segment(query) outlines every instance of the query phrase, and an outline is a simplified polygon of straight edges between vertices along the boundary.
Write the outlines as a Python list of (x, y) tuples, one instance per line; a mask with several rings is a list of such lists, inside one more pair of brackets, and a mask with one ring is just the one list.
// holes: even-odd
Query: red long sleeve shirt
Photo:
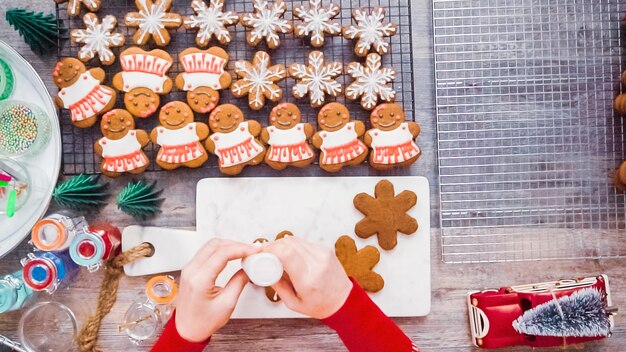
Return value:
[[(352, 280), (354, 285), (344, 305), (335, 313), (329, 317), (321, 320), (325, 324), (335, 330), (349, 351), (404, 352), (419, 351), (413, 343), (391, 319), (387, 317), (356, 282)], [(199, 343), (194, 343), (187, 341), (179, 335), (176, 329), (174, 316), (166, 325), (164, 332), (151, 351), (156, 352), (200, 352), (208, 345), (210, 338), (206, 341)]]

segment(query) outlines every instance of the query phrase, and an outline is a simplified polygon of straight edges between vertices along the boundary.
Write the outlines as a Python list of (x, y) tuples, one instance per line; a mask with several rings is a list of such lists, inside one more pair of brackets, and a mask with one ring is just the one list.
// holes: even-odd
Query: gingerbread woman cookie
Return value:
[(367, 238), (377, 234), (378, 242), (381, 248), (387, 250), (393, 249), (397, 244), (397, 233), (400, 232), (404, 234), (410, 235), (416, 232), (418, 228), (417, 220), (406, 213), (417, 203), (417, 196), (413, 191), (406, 190), (397, 195), (395, 193), (393, 184), (387, 180), (382, 180), (375, 185), (375, 198), (366, 193), (361, 193), (356, 196), (353, 201), (354, 207), (366, 216), (355, 225), (355, 234), (361, 238)]
[(364, 57), (369, 53), (372, 48), (381, 56), (389, 51), (389, 44), (384, 38), (395, 35), (397, 31), (397, 25), (393, 23), (384, 23), (385, 13), (385, 9), (378, 7), (374, 7), (369, 14), (365, 9), (353, 9), (352, 16), (357, 25), (344, 27), (343, 32), (343, 36), (348, 39), (356, 39), (355, 52), (357, 56)]
[(257, 46), (264, 38), (269, 49), (276, 49), (280, 44), (280, 39), (277, 33), (282, 33), (286, 34), (292, 32), (293, 28), (291, 21), (283, 19), (286, 8), (285, 2), (281, 0), (277, 0), (271, 5), (268, 0), (254, 0), (254, 12), (242, 14), (240, 17), (241, 24), (245, 27), (251, 28), (247, 35), (247, 43), (252, 46)]
[(78, 52), (78, 58), (84, 62), (88, 62), (97, 55), (103, 65), (111, 65), (115, 59), (115, 55), (110, 48), (122, 46), (126, 42), (122, 33), (111, 33), (115, 28), (117, 23), (115, 17), (111, 15), (106, 15), (100, 22), (96, 15), (92, 13), (88, 13), (83, 18), (86, 28), (84, 29), (75, 29), (70, 32), (71, 40), (75, 43), (80, 43), (84, 44)]
[(230, 104), (224, 104), (215, 108), (210, 115), (209, 120), (209, 125), (210, 129), (213, 133), (205, 142), (206, 148), (209, 152), (216, 155), (219, 159), (219, 168), (222, 173), (229, 175), (235, 175), (240, 173), (246, 165), (256, 165), (262, 162), (266, 152), (264, 145), (257, 138), (261, 132), (261, 127), (259, 123), (253, 120), (244, 120), (242, 111), (234, 105)]
[(359, 138), (365, 133), (365, 125), (360, 121), (350, 121), (350, 115), (348, 110), (344, 105), (337, 103), (329, 103), (322, 108), (318, 115), (318, 119), (319, 131), (315, 133), (311, 140), (313, 146), (321, 150), (319, 161), (320, 167), (326, 171), (331, 172), (337, 172), (345, 165), (353, 165), (362, 163), (367, 158), (368, 148)]
[(96, 12), (100, 9), (101, 5), (101, 0), (55, 0), (55, 3), (59, 4), (67, 2), (67, 12), (69, 16), (76, 16), (80, 14), (81, 9), (83, 5), (88, 8), (88, 10), (92, 12)]
[(178, 101), (173, 101), (163, 106), (160, 111), (159, 116), (159, 121), (160, 125), (153, 129), (150, 134), (150, 138), (153, 143), (161, 147), (158, 152), (156, 158), (156, 163), (162, 168), (166, 170), (172, 170), (182, 166), (193, 168), (199, 167), (207, 161), (208, 155), (202, 143), (209, 136), (209, 129), (207, 125), (203, 123), (193, 121), (194, 116), (190, 107), (185, 103)]
[(373, 271), (374, 266), (380, 261), (380, 253), (377, 248), (369, 245), (357, 251), (355, 240), (348, 236), (344, 235), (337, 239), (335, 246), (335, 253), (343, 267), (347, 275), (354, 278), (357, 282), (365, 291), (372, 292), (379, 292), (384, 286), (384, 281), (381, 275)]
[(53, 80), (55, 85), (60, 89), (58, 94), (55, 98), (55, 103), (61, 108), (69, 109), (71, 113), (72, 124), (80, 128), (86, 128), (95, 124), (98, 116), (112, 109), (115, 104), (116, 92), (111, 88), (101, 84), (105, 78), (105, 72), (100, 68), (94, 68), (87, 70), (84, 64), (76, 58), (65, 58), (56, 64), (53, 73)]
[(395, 79), (396, 73), (393, 69), (381, 67), (381, 58), (379, 54), (372, 53), (367, 56), (365, 65), (358, 62), (353, 62), (348, 65), (347, 72), (354, 80), (346, 89), (346, 97), (351, 100), (360, 100), (362, 107), (367, 110), (371, 110), (375, 107), (379, 100), (386, 102), (393, 102), (395, 99), (396, 92), (389, 84)]
[(313, 126), (307, 123), (301, 123), (301, 113), (298, 107), (291, 103), (282, 103), (272, 109), (270, 113), (270, 126), (263, 128), (261, 134), (261, 140), (269, 146), (265, 158), (265, 162), (274, 169), (279, 170), (285, 169), (287, 166), (302, 167), (306, 167), (312, 163), (315, 155), (312, 148), (307, 141), (313, 135), (314, 131)]
[(339, 23), (332, 21), (340, 12), (340, 8), (338, 5), (331, 3), (327, 5), (323, 5), (321, 0), (309, 0), (309, 6), (295, 6), (293, 12), (294, 16), (302, 20), (302, 24), (296, 24), (294, 31), (297, 37), (306, 37), (310, 36), (311, 45), (317, 48), (323, 46), (325, 39), (325, 32), (332, 36), (343, 33)]
[(184, 71), (177, 76), (175, 82), (177, 88), (187, 92), (187, 102), (195, 112), (202, 113), (210, 112), (219, 102), (219, 95), (218, 90), (224, 89), (230, 86), (232, 79), (231, 75), (225, 70), (229, 57), (224, 49), (217, 47), (212, 47), (206, 50), (202, 50), (195, 48), (187, 48), (178, 55), (182, 67)]
[(231, 36), (229, 32), (226, 28), (228, 26), (234, 26), (239, 21), (239, 16), (235, 13), (229, 11), (223, 12), (224, 0), (210, 0), (210, 5), (207, 7), (206, 3), (202, 0), (193, 0), (191, 6), (196, 13), (196, 15), (185, 17), (183, 22), (186, 29), (197, 29), (198, 31), (196, 38), (197, 45), (204, 48), (211, 40), (214, 36), (221, 44), (228, 44), (231, 40)]
[(143, 130), (139, 129), (135, 129), (135, 123), (132, 115), (125, 110), (121, 109), (115, 109), (103, 115), (101, 123), (101, 130), (104, 137), (98, 140), (94, 146), (94, 151), (103, 158), (101, 166), (101, 172), (109, 177), (117, 177), (124, 173), (138, 174), (144, 171), (149, 166), (149, 161), (142, 149), (149, 143), (149, 135)]
[(146, 44), (151, 37), (154, 40), (155, 44), (162, 47), (169, 44), (171, 37), (168, 31), (169, 28), (176, 29), (182, 25), (182, 17), (176, 13), (168, 12), (172, 4), (172, 0), (134, 0), (139, 12), (128, 12), (125, 17), (125, 23), (127, 27), (138, 27), (133, 37), (135, 44), (140, 45)]
[(392, 103), (386, 103), (378, 106), (373, 110), (370, 116), (370, 121), (373, 128), (367, 131), (364, 137), (365, 144), (371, 147), (369, 162), (372, 167), (383, 170), (391, 168), (395, 166), (404, 166), (412, 164), (420, 157), (421, 153), (420, 149), (416, 144), (414, 140), (420, 133), (420, 126), (414, 122), (405, 121), (405, 115), (403, 109), (398, 104)]
[(292, 64), (289, 68), (289, 73), (291, 77), (295, 78), (297, 83), (292, 89), (293, 95), (297, 98), (301, 98), (308, 94), (311, 102), (311, 106), (315, 108), (321, 106), (325, 103), (325, 98), (326, 94), (336, 97), (341, 94), (342, 86), (335, 80), (342, 72), (342, 64), (337, 62), (325, 62), (323, 53), (319, 51), (312, 51), (309, 55), (309, 65), (307, 66), (300, 64)]
[(160, 99), (159, 95), (166, 94), (171, 91), (173, 84), (172, 80), (168, 77), (167, 73), (173, 62), (172, 57), (165, 51), (157, 49), (147, 52), (137, 47), (132, 47), (123, 51), (120, 55), (120, 60), (122, 71), (117, 73), (113, 78), (113, 85), (117, 90), (125, 92), (124, 99), (125, 107), (133, 116), (145, 118), (151, 115), (156, 111), (160, 104)]
[(237, 61), (235, 64), (235, 71), (241, 78), (233, 83), (231, 87), (231, 91), (235, 97), (239, 97), (248, 96), (248, 104), (251, 109), (256, 110), (260, 110), (265, 104), (266, 98), (274, 102), (280, 101), (282, 97), (282, 89), (276, 84), (286, 77), (286, 71), (284, 66), (279, 64), (270, 66), (270, 55), (262, 51), (258, 51), (255, 55), (252, 62), (244, 61)]

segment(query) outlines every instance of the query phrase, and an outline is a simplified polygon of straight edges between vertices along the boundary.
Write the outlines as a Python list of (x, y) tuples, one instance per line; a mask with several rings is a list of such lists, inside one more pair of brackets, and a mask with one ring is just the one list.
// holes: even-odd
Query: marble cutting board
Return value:
[[(358, 249), (368, 245), (376, 246), (381, 252), (380, 262), (374, 269), (385, 278), (385, 288), (371, 297), (387, 315), (396, 317), (419, 316), (427, 315), (430, 309), (430, 203), (428, 182), (425, 177), (340, 177), (254, 178), (211, 178), (202, 180), (198, 183), (196, 195), (197, 230), (191, 231), (133, 226), (126, 228), (123, 235), (123, 248), (127, 249), (146, 240), (155, 246), (155, 255), (151, 257), (129, 265), (125, 269), (126, 273), (132, 276), (179, 270), (188, 262), (202, 244), (213, 237), (222, 237), (251, 243), (255, 238), (264, 237), (272, 240), (279, 231), (288, 230), (296, 235), (332, 248), (336, 239), (345, 233), (355, 239)], [(394, 184), (396, 194), (404, 190), (411, 190), (417, 194), (418, 202), (408, 213), (418, 220), (419, 230), (410, 236), (399, 234), (398, 246), (390, 251), (380, 250), (375, 236), (365, 240), (354, 235), (354, 225), (364, 216), (351, 204), (355, 195), (363, 191), (373, 195), (375, 183), (385, 178)], [(233, 318), (278, 318), (301, 317), (279, 303), (270, 302), (265, 296), (262, 288), (248, 284), (234, 313)], [(239, 261), (232, 261), (218, 279), (218, 284), (224, 284), (240, 267)]]

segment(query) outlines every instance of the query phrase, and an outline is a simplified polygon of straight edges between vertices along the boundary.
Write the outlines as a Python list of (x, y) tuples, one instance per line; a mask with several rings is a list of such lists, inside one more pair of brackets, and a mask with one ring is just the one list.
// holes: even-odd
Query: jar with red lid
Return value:
[(69, 253), (72, 260), (77, 264), (81, 266), (87, 267), (90, 272), (96, 271), (105, 261), (114, 257), (120, 253), (121, 247), (121, 232), (117, 227), (107, 224), (99, 224), (88, 227), (84, 232), (77, 235), (73, 240), (69, 248)]

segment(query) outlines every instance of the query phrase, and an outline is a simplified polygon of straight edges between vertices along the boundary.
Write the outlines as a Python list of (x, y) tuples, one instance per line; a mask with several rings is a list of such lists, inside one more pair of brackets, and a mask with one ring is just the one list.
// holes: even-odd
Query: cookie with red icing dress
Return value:
[(124, 173), (138, 174), (144, 171), (149, 166), (149, 161), (142, 149), (149, 143), (149, 135), (143, 130), (139, 129), (135, 129), (135, 124), (133, 116), (127, 111), (122, 109), (115, 109), (103, 115), (101, 122), (101, 130), (104, 137), (98, 140), (94, 146), (94, 151), (103, 158), (101, 165), (101, 172), (107, 176), (112, 177), (117, 177)]
[(319, 161), (320, 167), (326, 171), (331, 172), (336, 172), (346, 165), (353, 165), (362, 163), (366, 158), (368, 153), (368, 149), (361, 139), (365, 131), (365, 125), (360, 121), (351, 121), (348, 109), (343, 105), (339, 103), (329, 103), (322, 108), (318, 115), (318, 123), (319, 129), (311, 139), (312, 145), (321, 151)]
[(73, 58), (64, 58), (56, 64), (53, 73), (53, 80), (55, 85), (59, 88), (59, 92), (55, 99), (55, 103), (61, 108), (70, 109), (72, 123), (79, 128), (85, 128), (90, 127), (96, 123), (98, 116), (112, 109), (115, 105), (116, 93), (112, 88), (101, 84), (105, 78), (105, 72), (100, 68), (93, 68), (88, 70), (80, 60)]
[(420, 133), (420, 127), (417, 123), (409, 121), (405, 121), (405, 115), (401, 106), (394, 103), (386, 103), (380, 105), (373, 110), (370, 116), (370, 120), (372, 128), (365, 133), (364, 142), (372, 149), (370, 153), (369, 160), (370, 165), (376, 169), (388, 169), (398, 166), (406, 166), (415, 162), (421, 156), (421, 150), (416, 144), (414, 140)]
[(146, 118), (155, 113), (160, 104), (160, 95), (166, 94), (170, 92), (173, 86), (172, 79), (168, 77), (167, 73), (173, 62), (172, 57), (165, 51), (157, 49), (148, 52), (138, 47), (132, 47), (123, 51), (120, 55), (120, 62), (122, 71), (117, 73), (113, 78), (113, 85), (116, 89), (125, 93), (124, 98), (125, 107), (134, 117)]
[(270, 126), (263, 128), (261, 132), (261, 140), (269, 146), (265, 158), (265, 163), (274, 169), (279, 170), (284, 170), (287, 166), (302, 167), (308, 166), (314, 161), (315, 154), (311, 145), (307, 142), (314, 133), (314, 129), (312, 125), (301, 122), (301, 113), (298, 107), (291, 103), (282, 103), (273, 108), (270, 113)]
[(156, 158), (156, 163), (162, 168), (168, 170), (172, 170), (182, 166), (193, 168), (199, 167), (207, 161), (208, 155), (202, 143), (209, 136), (209, 130), (206, 124), (198, 122), (194, 122), (194, 117), (193, 112), (187, 104), (179, 101), (174, 101), (168, 103), (161, 108), (159, 115), (159, 125), (151, 131), (150, 138), (153, 143), (161, 147), (158, 152)]
[(253, 120), (244, 120), (243, 112), (233, 104), (224, 104), (216, 107), (211, 113), (209, 117), (209, 126), (212, 133), (207, 139), (205, 143), (206, 149), (211, 153), (216, 155), (219, 160), (219, 168), (221, 172), (227, 175), (235, 175), (240, 173), (246, 165), (257, 165), (263, 161), (266, 151), (265, 147), (258, 138), (261, 131), (261, 127), (259, 123)]

